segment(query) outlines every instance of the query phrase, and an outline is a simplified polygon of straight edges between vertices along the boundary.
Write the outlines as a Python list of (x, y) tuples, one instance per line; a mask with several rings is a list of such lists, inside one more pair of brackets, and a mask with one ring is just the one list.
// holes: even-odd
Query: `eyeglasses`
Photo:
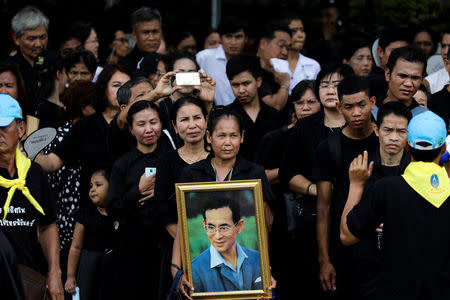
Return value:
[(317, 99), (300, 100), (300, 99), (296, 101), (293, 102), (296, 104), (302, 106), (307, 105), (309, 106), (314, 105), (319, 102), (318, 101)]
[(221, 234), (225, 236), (231, 235), (232, 231), (233, 228), (236, 227), (237, 223), (232, 226), (224, 225), (217, 227), (213, 225), (205, 225), (204, 228), (207, 234), (209, 235), (216, 234), (217, 231)]

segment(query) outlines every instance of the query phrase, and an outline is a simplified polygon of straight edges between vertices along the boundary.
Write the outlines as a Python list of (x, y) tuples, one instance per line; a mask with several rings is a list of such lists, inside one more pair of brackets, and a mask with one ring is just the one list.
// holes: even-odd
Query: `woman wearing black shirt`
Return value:
[[(110, 168), (113, 162), (108, 140), (108, 128), (111, 121), (120, 108), (116, 96), (117, 91), (120, 86), (131, 78), (125, 73), (123, 68), (117, 65), (107, 65), (100, 75), (95, 85), (95, 96), (93, 105), (96, 113), (82, 119), (75, 123), (62, 142), (50, 153), (46, 155), (38, 155), (35, 160), (48, 173), (56, 171), (64, 165), (72, 166), (81, 166), (81, 195), (87, 195), (89, 188), (89, 176), (95, 170), (101, 168)], [(86, 199), (82, 199), (81, 205), (89, 203)]]
[[(184, 168), (180, 178), (180, 182), (228, 181), (232, 180), (261, 179), (262, 185), (263, 199), (265, 204), (266, 220), (269, 228), (272, 222), (270, 210), (267, 204), (272, 202), (273, 196), (263, 168), (244, 159), (238, 155), (239, 150), (244, 138), (244, 133), (242, 130), (240, 117), (228, 108), (221, 108), (221, 109), (211, 113), (206, 133), (208, 143), (211, 145), (212, 152), (207, 158)], [(181, 266), (181, 251), (178, 231), (173, 248), (172, 262), (174, 266)], [(190, 286), (190, 284), (183, 278), (184, 285)], [(175, 275), (176, 269), (172, 266), (172, 274)], [(187, 296), (185, 290), (181, 291)]]
[(115, 228), (118, 232), (119, 245), (117, 245), (119, 256), (118, 274), (119, 290), (119, 299), (158, 299), (159, 267), (160, 263), (158, 245), (158, 205), (154, 198), (154, 192), (155, 174), (149, 175), (146, 168), (157, 168), (158, 162), (164, 152), (158, 145), (158, 140), (161, 135), (161, 124), (157, 107), (149, 101), (144, 100), (134, 103), (129, 109), (127, 119), (131, 132), (136, 139), (137, 146), (117, 160), (112, 169), (108, 199), (107, 211), (116, 221)]
[(184, 97), (175, 102), (171, 110), (171, 117), (172, 123), (177, 134), (183, 140), (184, 145), (177, 150), (166, 154), (159, 162), (156, 178), (155, 187), (155, 194), (160, 206), (160, 211), (159, 215), (161, 224), (164, 228), (161, 238), (161, 294), (167, 293), (171, 283), (170, 266), (172, 245), (176, 234), (177, 226), (177, 210), (175, 198), (175, 183), (178, 182), (181, 174), (180, 170), (189, 165), (207, 157), (208, 153), (205, 149), (205, 144), (204, 139), (206, 127), (207, 111), (203, 103), (198, 99), (191, 97)]

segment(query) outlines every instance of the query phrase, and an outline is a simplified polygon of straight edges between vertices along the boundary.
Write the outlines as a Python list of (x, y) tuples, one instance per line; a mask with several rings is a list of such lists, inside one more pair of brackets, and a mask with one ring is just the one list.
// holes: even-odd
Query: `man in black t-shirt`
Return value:
[(59, 238), (56, 223), (56, 217), (55, 200), (45, 175), (41, 168), (23, 155), (17, 147), (20, 140), (25, 132), (25, 124), (22, 119), (22, 113), (18, 102), (8, 95), (2, 94), (0, 98), (0, 211), (2, 218), (0, 222), (0, 229), (8, 239), (14, 250), (19, 264), (23, 264), (47, 276), (47, 283), (52, 299), (63, 299), (63, 292), (59, 259)]
[(261, 85), (261, 68), (257, 57), (244, 54), (239, 54), (228, 61), (226, 68), (227, 77), (229, 78), (232, 89), (236, 99), (228, 106), (241, 116), (244, 133), (244, 141), (240, 149), (240, 154), (248, 160), (255, 161), (259, 143), (265, 134), (282, 126), (278, 111), (262, 102), (258, 95), (258, 89)]
[(439, 166), (440, 157), (446, 150), (445, 140), (447, 135), (446, 123), (430, 110), (412, 118), (408, 126), (407, 150), (411, 153), (411, 162), (406, 168), (402, 176), (386, 177), (376, 182), (370, 192), (365, 194), (360, 202), (364, 180), (370, 177), (372, 167), (368, 164), (369, 160), (366, 153), (352, 163), (352, 173), (356, 181), (352, 182), (352, 188), (342, 215), (340, 235), (343, 245), (351, 245), (356, 243), (378, 227), (380, 223), (384, 223), (383, 232), (383, 248), (381, 268), (376, 285), (376, 299), (384, 300), (403, 299), (413, 300), (426, 299), (440, 300), (450, 299), (450, 204), (448, 200), (450, 193), (450, 180), (445, 168)]
[(350, 293), (349, 280), (350, 275), (345, 267), (348, 263), (349, 254), (345, 252), (339, 240), (339, 222), (347, 196), (349, 183), (348, 178), (348, 167), (355, 156), (365, 150), (373, 155), (378, 147), (378, 140), (374, 132), (371, 120), (371, 111), (375, 104), (375, 97), (369, 97), (369, 88), (367, 80), (353, 76), (342, 80), (338, 86), (339, 101), (337, 108), (343, 115), (347, 124), (341, 131), (331, 135), (318, 146), (316, 159), (317, 199), (317, 227), (318, 255), (320, 267), (320, 282), (324, 291), (334, 293), (341, 299), (348, 299)]
[(404, 104), (411, 112), (413, 116), (427, 110), (418, 104), (413, 97), (423, 80), (427, 64), (426, 57), (422, 50), (415, 46), (406, 46), (393, 50), (389, 57), (385, 71), (385, 76), (388, 86), (387, 96), (383, 103), (394, 101), (398, 101)]
[[(379, 109), (377, 119), (377, 125), (374, 130), (379, 139), (380, 146), (374, 158), (372, 165), (373, 172), (364, 184), (364, 194), (370, 193), (374, 183), (382, 178), (401, 175), (410, 161), (410, 155), (404, 150), (407, 141), (408, 123), (412, 116), (411, 113), (405, 106), (398, 102), (391, 102), (384, 105)], [(375, 299), (376, 291), (376, 285), (380, 268), (382, 251), (382, 224), (377, 230), (369, 233), (360, 239), (361, 241), (353, 247), (352, 260), (352, 272), (359, 275), (352, 278), (352, 299), (361, 299), (368, 300)], [(358, 173), (355, 174), (355, 165), (361, 155), (355, 158), (350, 166), (349, 175), (350, 186), (349, 189), (349, 197), (353, 196), (355, 183), (359, 184), (361, 177), (355, 177)], [(360, 199), (365, 199), (362, 193), (354, 196)], [(367, 157), (367, 151), (363, 154)]]

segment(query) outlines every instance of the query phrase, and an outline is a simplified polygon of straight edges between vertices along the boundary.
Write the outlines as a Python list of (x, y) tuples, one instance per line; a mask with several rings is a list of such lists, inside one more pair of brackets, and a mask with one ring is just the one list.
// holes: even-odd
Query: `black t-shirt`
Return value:
[[(43, 253), (37, 237), (37, 225), (48, 225), (56, 221), (56, 213), (55, 200), (49, 184), (47, 181), (47, 177), (39, 165), (32, 163), (26, 177), (26, 185), (32, 195), (44, 210), (45, 215), (42, 215), (17, 188), (10, 204), (6, 220), (0, 220), (0, 230), (5, 234), (15, 251), (17, 258), (19, 264), (24, 264), (41, 273), (46, 274), (48, 265)], [(3, 219), (3, 207), (5, 203), (9, 189), (0, 187), (0, 214)], [(16, 179), (17, 177), (17, 171), (14, 178), (10, 177), (9, 173), (6, 169), (0, 168), (0, 175), (7, 179)]]
[(380, 108), (383, 104), (383, 102), (387, 95), (388, 88), (388, 84), (385, 78), (385, 74), (383, 70), (379, 67), (375, 67), (371, 73), (367, 78), (368, 78), (369, 85), (370, 95), (376, 97), (376, 105)]
[(109, 126), (102, 114), (97, 112), (76, 122), (63, 140), (53, 151), (57, 156), (61, 158), (64, 164), (70, 167), (75, 166), (81, 166), (81, 199), (80, 206), (90, 205), (91, 201), (87, 198), (90, 182), (90, 176), (94, 170), (102, 168), (111, 168), (114, 160), (114, 155), (109, 142)]
[(324, 125), (324, 113), (322, 110), (317, 113), (300, 120), (297, 123), (292, 129), (287, 138), (287, 147), (281, 161), (279, 173), (280, 183), (287, 189), (290, 180), (297, 174), (301, 174), (310, 180), (314, 180), (313, 175), (313, 169), (318, 145), (330, 135), (335, 130), (340, 130), (339, 128), (331, 129)]
[(19, 271), (14, 249), (11, 246), (4, 234), (0, 230), (0, 290), (2, 295), (2, 299), (18, 299), (20, 300), (25, 299), (24, 291), (22, 285), (22, 280)]
[(155, 195), (160, 206), (160, 213), (159, 215), (161, 224), (166, 225), (170, 223), (176, 223), (178, 219), (177, 214), (177, 207), (175, 195), (175, 183), (179, 182), (181, 171), (189, 164), (181, 158), (177, 151), (172, 151), (161, 158), (159, 162), (156, 175), (155, 190)]
[(280, 85), (275, 81), (275, 78), (273, 73), (264, 69), (262, 69), (261, 75), (262, 81), (261, 85), (258, 89), (258, 95), (260, 99), (261, 99), (266, 96), (274, 94), (280, 89)]
[(158, 222), (158, 214), (159, 208), (154, 196), (141, 204), (137, 201), (145, 196), (139, 192), (139, 184), (140, 178), (145, 172), (145, 167), (157, 168), (159, 160), (163, 152), (158, 146), (152, 153), (145, 154), (135, 148), (121, 157), (114, 165), (111, 174), (108, 195), (108, 203), (107, 207), (109, 215), (115, 219), (125, 220), (127, 222), (140, 225), (145, 225), (150, 226)]
[(384, 223), (383, 234), (383, 258), (380, 274), (377, 285), (377, 299), (404, 299), (450, 299), (450, 262), (449, 258), (450, 248), (450, 202), (448, 198), (438, 209), (432, 205), (411, 188), (401, 176), (383, 178), (376, 182), (370, 192), (365, 194), (363, 200), (350, 211), (347, 217), (347, 224), (350, 232), (358, 238), (364, 237), (374, 231), (380, 223)]
[(85, 208), (81, 208), (76, 212), (75, 217), (76, 221), (84, 226), (84, 230), (83, 249), (92, 251), (96, 251), (103, 252), (108, 249), (112, 249), (114, 242), (114, 236), (113, 223), (111, 218), (100, 213), (95, 206), (90, 206)]
[(126, 56), (119, 61), (119, 64), (125, 68), (130, 76), (133, 75), (137, 68), (137, 65), (140, 60), (147, 54), (139, 51), (137, 46), (135, 46)]
[(252, 120), (247, 113), (237, 98), (234, 102), (227, 106), (241, 116), (244, 132), (244, 141), (240, 149), (240, 155), (246, 159), (253, 162), (256, 160), (256, 155), (260, 142), (265, 134), (272, 130), (282, 127), (282, 124), (279, 112), (275, 109), (267, 105), (262, 101), (260, 101), (260, 110), (255, 121)]
[(347, 199), (349, 187), (349, 180), (348, 171), (350, 164), (354, 158), (361, 154), (366, 150), (369, 155), (369, 161), (372, 161), (379, 146), (378, 139), (374, 132), (364, 139), (357, 140), (349, 138), (341, 132), (339, 134), (341, 151), (340, 162), (335, 162), (332, 154), (330, 154), (330, 148), (329, 143), (333, 140), (333, 136), (329, 137), (320, 144), (317, 151), (316, 161), (317, 165), (314, 171), (316, 173), (315, 178), (319, 181), (323, 181), (334, 182), (331, 203), (330, 250), (330, 255), (333, 255), (333, 248), (340, 247), (340, 241), (339, 232), (341, 215)]
[(42, 100), (39, 104), (36, 111), (36, 116), (39, 120), (39, 128), (51, 127), (56, 129), (64, 124), (67, 119), (65, 116), (65, 109), (47, 100)]
[(450, 119), (450, 94), (448, 90), (448, 85), (446, 85), (442, 90), (436, 93), (431, 96), (431, 100), (428, 106), (430, 110), (437, 114), (443, 118), (447, 125), (447, 129), (449, 127)]

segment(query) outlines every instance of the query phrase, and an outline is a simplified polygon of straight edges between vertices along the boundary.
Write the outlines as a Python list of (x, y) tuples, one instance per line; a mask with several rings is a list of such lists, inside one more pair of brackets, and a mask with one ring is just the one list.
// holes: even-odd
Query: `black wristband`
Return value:
[(310, 195), (310, 187), (314, 184), (312, 183), (313, 182), (309, 183), (306, 189), (306, 195)]
[(172, 267), (178, 270), (181, 270), (180, 266), (177, 265), (172, 263), (171, 266)]

